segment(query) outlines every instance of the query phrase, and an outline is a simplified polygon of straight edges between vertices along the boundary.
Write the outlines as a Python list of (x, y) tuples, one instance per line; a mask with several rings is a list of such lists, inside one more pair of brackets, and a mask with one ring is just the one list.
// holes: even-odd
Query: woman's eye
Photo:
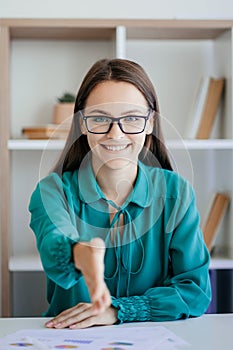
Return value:
[(104, 116), (96, 116), (95, 118), (94, 116), (92, 120), (95, 122), (100, 123), (105, 123), (109, 122), (109, 118), (108, 118)]
[(128, 117), (124, 117), (124, 121), (129, 122), (134, 122), (140, 120), (138, 119), (141, 119), (136, 116), (126, 116)]

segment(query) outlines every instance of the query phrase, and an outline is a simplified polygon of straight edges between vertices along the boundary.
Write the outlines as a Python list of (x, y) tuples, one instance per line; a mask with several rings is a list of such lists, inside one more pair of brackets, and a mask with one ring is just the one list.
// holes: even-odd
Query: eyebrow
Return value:
[[(87, 113), (99, 113), (104, 115), (109, 116), (112, 114), (110, 113), (100, 109), (94, 109), (92, 110), (91, 110)], [(131, 109), (133, 110), (126, 111), (120, 114), (122, 115), (122, 116), (133, 113), (145, 113), (139, 110)]]

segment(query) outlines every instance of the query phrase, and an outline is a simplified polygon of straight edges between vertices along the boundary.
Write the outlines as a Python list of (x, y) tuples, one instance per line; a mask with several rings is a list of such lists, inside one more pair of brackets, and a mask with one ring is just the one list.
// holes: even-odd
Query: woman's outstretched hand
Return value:
[(46, 326), (50, 328), (63, 328), (67, 327), (74, 328), (85, 328), (94, 325), (107, 325), (114, 324), (117, 320), (116, 310), (111, 305), (111, 297), (104, 280), (104, 262), (105, 246), (103, 240), (99, 238), (95, 238), (88, 242), (83, 242), (75, 244), (73, 251), (74, 263), (77, 269), (81, 270), (87, 285), (92, 303), (80, 303), (73, 307), (64, 311), (53, 319), (46, 323)]
[(93, 310), (96, 314), (101, 313), (108, 308), (111, 304), (111, 297), (108, 289), (105, 283), (104, 278), (104, 263), (105, 245), (103, 240), (99, 238), (94, 238), (89, 242), (82, 242), (78, 243), (73, 247), (73, 251), (74, 263), (77, 269), (81, 271), (83, 275), (88, 288), (92, 304)]

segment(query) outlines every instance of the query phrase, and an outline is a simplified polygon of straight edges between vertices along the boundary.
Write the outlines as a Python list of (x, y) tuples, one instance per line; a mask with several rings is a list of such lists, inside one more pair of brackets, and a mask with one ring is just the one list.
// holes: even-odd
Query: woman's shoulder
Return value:
[(184, 195), (189, 197), (194, 195), (193, 188), (189, 180), (184, 177), (180, 174), (175, 171), (164, 169), (163, 168), (146, 166), (147, 170), (150, 175), (150, 178), (152, 183), (152, 187), (158, 191), (161, 196), (166, 196), (166, 198), (170, 197), (171, 198), (180, 198), (184, 199)]
[(143, 164), (144, 169), (146, 169), (146, 170), (154, 180), (154, 181), (157, 180), (163, 179), (167, 182), (171, 182), (175, 183), (175, 182), (184, 184), (188, 184), (189, 182), (186, 178), (177, 172), (175, 171), (162, 168), (158, 167), (154, 167)]
[(77, 175), (75, 171), (68, 171), (60, 175), (56, 172), (52, 172), (40, 180), (37, 185), (37, 189), (43, 190), (47, 189), (54, 190), (60, 190), (62, 189), (71, 187), (76, 180), (77, 179)]

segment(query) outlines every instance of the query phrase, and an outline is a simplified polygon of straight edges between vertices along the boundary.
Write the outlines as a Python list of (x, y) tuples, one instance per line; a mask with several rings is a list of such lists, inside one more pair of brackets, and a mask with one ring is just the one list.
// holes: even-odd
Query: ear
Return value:
[(154, 121), (153, 114), (149, 119), (146, 125), (146, 127), (145, 131), (147, 135), (151, 134), (153, 130)]

